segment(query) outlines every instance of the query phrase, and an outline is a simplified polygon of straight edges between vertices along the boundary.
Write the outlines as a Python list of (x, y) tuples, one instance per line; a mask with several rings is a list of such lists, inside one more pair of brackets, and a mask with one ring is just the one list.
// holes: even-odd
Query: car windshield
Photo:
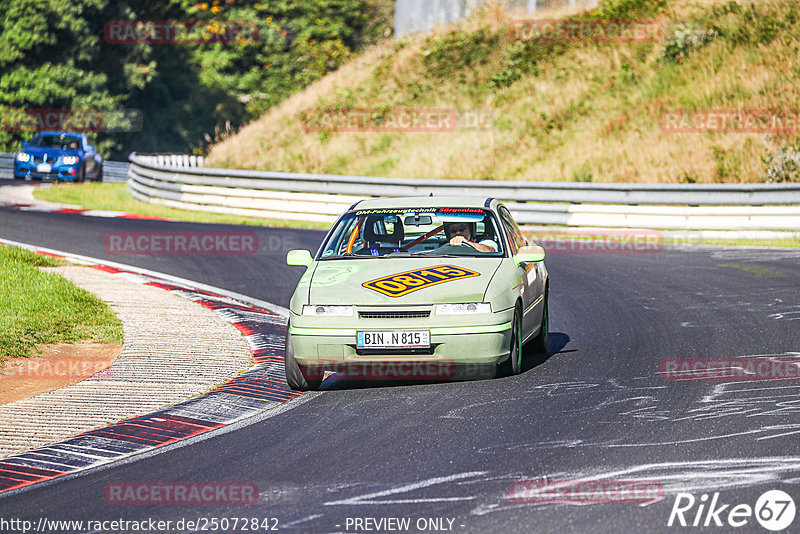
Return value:
[(504, 250), (494, 215), (487, 209), (442, 206), (434, 207), (375, 209), (356, 210), (347, 214), (337, 223), (323, 247), (319, 260), (349, 258), (428, 256), (504, 256)]
[(51, 148), (55, 148), (69, 150), (76, 150), (80, 148), (81, 142), (79, 138), (62, 135), (41, 135), (34, 138), (29, 144), (29, 146), (36, 147)]

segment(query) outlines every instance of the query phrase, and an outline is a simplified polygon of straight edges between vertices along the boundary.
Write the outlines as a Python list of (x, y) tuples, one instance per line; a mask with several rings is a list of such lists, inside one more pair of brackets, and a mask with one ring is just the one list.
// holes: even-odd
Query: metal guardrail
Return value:
[[(103, 168), (103, 182), (123, 182), (127, 180), (129, 163), (118, 161), (104, 161)], [(13, 179), (13, 159), (16, 153), (0, 153), (0, 178)]]
[(498, 198), (504, 200), (520, 224), (613, 228), (649, 228), (673, 230), (744, 230), (775, 231), (800, 230), (800, 206), (791, 206), (800, 203), (800, 184), (603, 184), (548, 182), (521, 182), (382, 178), (270, 172), (205, 168), (202, 159), (177, 155), (159, 156), (137, 155), (130, 155), (129, 190), (138, 199), (185, 209), (290, 220), (331, 222), (357, 200), (371, 196), (461, 195)]
[(124, 182), (128, 179), (129, 162), (111, 161), (104, 161), (103, 172), (103, 182)]
[[(395, 35), (402, 36), (414, 32), (426, 32), (441, 24), (455, 22), (473, 13), (484, 0), (397, 0), (395, 4), (394, 23)], [(569, 7), (580, 5), (586, 7), (597, 7), (597, 0), (506, 0), (506, 4), (511, 8), (517, 8), (517, 11), (532, 13), (545, 9)]]
[(16, 155), (13, 153), (0, 153), (0, 178), (5, 178), (9, 179), (13, 178), (13, 159)]
[(188, 158), (181, 165), (160, 163), (167, 160), (162, 156), (146, 156), (132, 153), (130, 159), (137, 174), (178, 183), (255, 189), (366, 196), (413, 196), (433, 194), (438, 195), (466, 195), (512, 199), (518, 202), (556, 202), (635, 205), (642, 204), (665, 205), (738, 205), (747, 206), (800, 204), (800, 183), (772, 184), (661, 184), (549, 182), (388, 178), (271, 172), (195, 167)]

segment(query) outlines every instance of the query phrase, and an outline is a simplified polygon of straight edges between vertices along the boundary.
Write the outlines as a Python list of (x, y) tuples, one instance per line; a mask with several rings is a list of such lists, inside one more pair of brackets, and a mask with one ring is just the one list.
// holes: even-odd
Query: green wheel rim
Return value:
[(518, 367), (521, 371), (522, 356), (521, 335), (521, 317), (517, 314), (516, 326), (517, 334), (517, 340), (516, 347)]

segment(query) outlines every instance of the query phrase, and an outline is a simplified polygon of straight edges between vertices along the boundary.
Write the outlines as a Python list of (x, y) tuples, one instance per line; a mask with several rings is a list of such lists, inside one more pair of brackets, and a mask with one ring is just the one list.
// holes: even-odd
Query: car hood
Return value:
[[(316, 266), (310, 282), (309, 304), (398, 305), (421, 305), (435, 303), (482, 302), (489, 283), (503, 258), (489, 257), (476, 258), (464, 257), (446, 257), (442, 258), (398, 258), (320, 261)], [(391, 296), (363, 284), (394, 275), (401, 275), (409, 271), (434, 268), (438, 266), (450, 266), (444, 272), (456, 273), (455, 269), (467, 269), (470, 276), (462, 278), (455, 277), (440, 281), (440, 277), (429, 277), (440, 282), (426, 285), (400, 296)]]
[(29, 147), (31, 146), (25, 148), (21, 151), (29, 154), (34, 157), (41, 158), (46, 154), (49, 161), (55, 161), (58, 157), (71, 155), (81, 157), (83, 152), (80, 150), (68, 150), (50, 147)]

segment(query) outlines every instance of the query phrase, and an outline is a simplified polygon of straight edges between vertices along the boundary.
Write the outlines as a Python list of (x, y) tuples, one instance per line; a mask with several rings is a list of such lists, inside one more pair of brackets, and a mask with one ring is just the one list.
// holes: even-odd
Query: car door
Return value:
[(93, 145), (84, 142), (84, 164), (86, 169), (86, 173), (87, 177), (91, 176), (95, 177), (98, 170), (98, 164), (95, 158), (96, 154), (95, 150)]
[[(522, 335), (523, 340), (529, 337), (532, 332), (539, 324), (541, 320), (541, 306), (533, 306), (540, 293), (539, 289), (538, 271), (535, 263), (528, 262), (520, 264), (518, 271), (523, 283), (522, 300), (523, 304)], [(513, 257), (519, 249), (527, 245), (527, 241), (506, 207), (501, 205), (498, 210), (502, 225), (507, 236), (511, 248), (510, 252)]]

